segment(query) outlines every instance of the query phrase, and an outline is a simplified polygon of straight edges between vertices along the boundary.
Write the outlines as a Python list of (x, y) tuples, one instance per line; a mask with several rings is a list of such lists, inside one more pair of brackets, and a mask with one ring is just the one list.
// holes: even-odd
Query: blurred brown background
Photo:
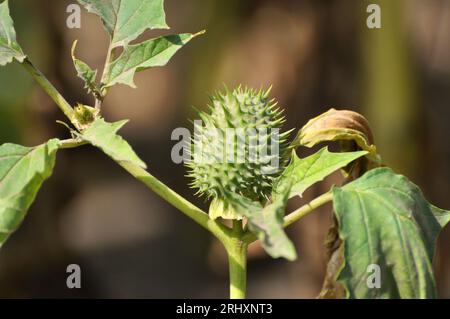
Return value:
[[(363, 113), (371, 121), (377, 144), (385, 162), (420, 185), (429, 200), (440, 207), (450, 209), (450, 0), (329, 1), (325, 0), (166, 0), (167, 19), (173, 33), (192, 32), (207, 29), (207, 34), (195, 40), (177, 54), (168, 66), (141, 73), (136, 78), (137, 90), (122, 86), (112, 89), (104, 105), (105, 117), (110, 121), (128, 118), (132, 121), (121, 131), (148, 164), (150, 172), (174, 189), (206, 209), (206, 203), (194, 198), (187, 184), (184, 166), (173, 164), (170, 158), (172, 130), (178, 126), (191, 127), (187, 119), (195, 116), (190, 106), (205, 107), (210, 93), (226, 84), (229, 88), (240, 83), (256, 87), (273, 85), (273, 95), (286, 110), (288, 120), (286, 128), (299, 128), (310, 118), (332, 107), (347, 108)], [(90, 147), (59, 152), (54, 176), (46, 182), (23, 225), (10, 239), (0, 253), (0, 297), (92, 297), (169, 298), (226, 297), (228, 292), (226, 263), (223, 251), (207, 233), (130, 177), (104, 155)], [(10, 4), (20, 43), (34, 62), (72, 102), (92, 104), (74, 70), (70, 58), (70, 45), (79, 38), (78, 56), (96, 68), (101, 69), (107, 46), (107, 37), (98, 18), (83, 11), (82, 28), (74, 31), (66, 27), (66, 6), (76, 1), (14, 0)], [(249, 267), (249, 297), (313, 298), (319, 292), (325, 267), (323, 243), (330, 221), (330, 206), (289, 228), (289, 234), (297, 243), (300, 258), (294, 263), (270, 259), (256, 246), (251, 247)], [(18, 64), (0, 69), (0, 143), (11, 142), (35, 146), (52, 137), (68, 138), (67, 130), (54, 122), (64, 116)], [(440, 298), (450, 298), (450, 228), (446, 227), (440, 237), (435, 266)], [(366, 8), (369, 3), (379, 3), (382, 9), (382, 30), (369, 30), (366, 26)], [(82, 271), (82, 289), (66, 289), (66, 266), (71, 263), (80, 264)], [(337, 173), (322, 185), (308, 192), (305, 200), (324, 191), (339, 180)], [(162, 32), (148, 32), (147, 37)]]

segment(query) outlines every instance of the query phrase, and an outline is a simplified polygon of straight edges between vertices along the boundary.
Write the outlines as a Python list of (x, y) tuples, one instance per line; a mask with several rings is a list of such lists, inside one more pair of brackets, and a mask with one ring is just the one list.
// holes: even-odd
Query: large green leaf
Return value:
[(270, 256), (274, 258), (282, 257), (292, 261), (297, 258), (296, 250), (293, 244), (287, 236), (283, 228), (285, 209), (287, 203), (290, 190), (290, 185), (288, 185), (273, 202), (263, 208), (259, 203), (250, 200), (242, 196), (235, 194), (230, 194), (228, 201), (236, 211), (240, 215), (247, 217), (249, 229), (258, 237), (263, 247)]
[(113, 48), (126, 45), (135, 39), (147, 29), (168, 28), (165, 20), (165, 16), (163, 0), (77, 0), (80, 4), (84, 5), (87, 10), (100, 16), (106, 29), (110, 35), (111, 39), (111, 47)]
[(138, 44), (126, 46), (121, 56), (109, 64), (108, 64), (106, 74), (104, 78), (104, 87), (109, 87), (119, 83), (125, 84), (134, 88), (134, 76), (136, 72), (142, 71), (152, 67), (165, 66), (175, 53), (183, 46), (198, 34), (181, 34), (179, 35), (170, 35), (148, 40)]
[[(379, 168), (370, 171), (359, 179), (341, 188), (334, 188), (334, 207), (339, 226), (339, 234), (344, 246), (344, 264), (336, 279), (344, 286), (350, 298), (431, 298), (436, 296), (434, 277), (432, 267), (432, 261), (437, 237), (442, 227), (450, 221), (450, 212), (436, 208), (426, 201), (419, 188), (404, 177), (396, 174), (388, 168)], [(372, 264), (379, 265), (381, 272), (381, 288), (368, 288), (367, 281), (369, 275), (368, 268)]]
[(129, 162), (146, 169), (146, 164), (139, 158), (128, 143), (121, 136), (117, 135), (117, 131), (121, 129), (127, 122), (127, 120), (125, 120), (113, 123), (108, 123), (99, 117), (85, 130), (83, 131), (82, 138), (91, 144), (99, 148), (114, 160), (120, 162)]
[(10, 15), (9, 9), (8, 0), (6, 0), (0, 4), (0, 65), (5, 65), (12, 62), (15, 58), (18, 62), (22, 62), (26, 57), (16, 39), (16, 34), (14, 28), (13, 21)]
[(367, 152), (363, 151), (339, 153), (330, 153), (326, 147), (310, 156), (302, 159), (300, 159), (293, 150), (291, 162), (281, 175), (275, 182), (273, 191), (275, 196), (282, 190), (286, 189), (286, 185), (292, 184), (290, 195), (292, 197), (297, 195), (301, 196), (305, 190), (314, 184), (322, 180), (335, 171), (346, 166), (353, 161), (367, 154)]
[(58, 148), (59, 142), (56, 138), (44, 144), (36, 147), (25, 147), (13, 144), (4, 144), (0, 146), (0, 247), (4, 243), (11, 233), (18, 228), (35, 198), (42, 184), (52, 173), (55, 161), (56, 152)]

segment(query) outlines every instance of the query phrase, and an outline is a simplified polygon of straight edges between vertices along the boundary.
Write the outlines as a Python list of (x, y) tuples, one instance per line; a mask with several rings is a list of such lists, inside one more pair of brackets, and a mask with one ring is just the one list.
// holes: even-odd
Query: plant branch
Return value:
[(36, 68), (27, 57), (21, 64), (31, 75), (36, 81), (53, 100), (70, 121), (76, 126), (74, 111), (72, 107), (58, 91), (48, 80), (43, 74), (43, 73)]
[(308, 204), (304, 205), (293, 212), (284, 217), (284, 223), (283, 227), (287, 227), (312, 212), (319, 207), (324, 205), (329, 202), (332, 201), (333, 197), (332, 192), (330, 191), (326, 193), (325, 193), (314, 199), (310, 202)]
[(230, 237), (232, 236), (231, 229), (217, 221), (210, 219), (206, 213), (167, 186), (145, 170), (140, 167), (129, 162), (118, 162), (118, 164), (124, 168), (130, 174), (143, 183), (150, 189), (186, 215), (196, 222), (201, 226), (209, 231), (224, 244), (228, 242)]

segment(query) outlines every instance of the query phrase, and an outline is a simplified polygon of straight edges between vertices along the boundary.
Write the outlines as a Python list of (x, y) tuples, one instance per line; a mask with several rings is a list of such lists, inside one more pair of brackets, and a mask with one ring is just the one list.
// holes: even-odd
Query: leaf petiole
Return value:
[(316, 209), (332, 201), (333, 195), (331, 191), (323, 194), (317, 197), (308, 203), (302, 206), (293, 212), (284, 217), (284, 226), (285, 228), (312, 212)]

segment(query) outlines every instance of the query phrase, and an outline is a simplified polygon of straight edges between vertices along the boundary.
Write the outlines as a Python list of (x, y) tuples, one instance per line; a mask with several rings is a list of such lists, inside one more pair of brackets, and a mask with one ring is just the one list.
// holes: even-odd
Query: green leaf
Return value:
[(367, 154), (367, 152), (363, 151), (339, 153), (330, 153), (326, 147), (320, 150), (316, 153), (306, 158), (300, 159), (293, 150), (292, 154), (292, 158), (290, 163), (279, 178), (275, 182), (273, 192), (275, 197), (281, 190), (286, 189), (286, 185), (292, 184), (290, 195), (291, 198), (297, 195), (301, 196), (305, 190), (314, 184), (322, 180), (335, 171), (346, 166), (353, 161)]
[(88, 91), (88, 93), (93, 92), (98, 95), (100, 94), (99, 90), (96, 83), (97, 70), (93, 70), (84, 62), (80, 60), (75, 57), (75, 53), (77, 42), (78, 41), (74, 41), (71, 52), (72, 58), (78, 77), (82, 79), (85, 83), (85, 87)]
[(126, 46), (127, 44), (135, 39), (147, 29), (167, 29), (168, 27), (165, 20), (165, 16), (163, 0), (77, 0), (90, 12), (96, 14), (101, 17), (103, 23), (111, 38), (111, 48), (122, 46)]
[(12, 19), (10, 15), (9, 9), (8, 0), (6, 0), (0, 4), (0, 65), (4, 66), (5, 65), (12, 62), (15, 58), (18, 62), (22, 63), (26, 57), (16, 39), (16, 35)]
[(142, 71), (152, 67), (165, 66), (176, 52), (193, 38), (201, 33), (197, 34), (185, 34), (165, 36), (148, 40), (138, 44), (126, 46), (121, 56), (107, 66), (107, 70), (104, 80), (104, 87), (109, 87), (119, 83), (125, 84), (135, 88), (134, 80), (134, 76), (136, 72)]
[[(431, 298), (436, 297), (435, 283), (432, 266), (432, 261), (437, 237), (441, 229), (450, 220), (450, 212), (438, 209), (426, 201), (419, 188), (404, 177), (396, 174), (388, 168), (379, 168), (370, 171), (359, 179), (341, 188), (333, 188), (334, 207), (339, 226), (339, 234), (344, 246), (344, 264), (337, 278), (338, 282), (344, 285), (350, 298)], [(381, 288), (368, 288), (367, 279), (372, 273), (368, 271), (368, 265), (378, 265), (381, 270)]]
[(283, 228), (285, 209), (288, 199), (290, 189), (288, 186), (275, 200), (264, 208), (257, 202), (253, 202), (247, 198), (236, 194), (229, 194), (228, 202), (231, 204), (238, 214), (247, 217), (248, 221), (248, 226), (251, 231), (256, 234), (266, 252), (273, 258), (278, 258), (282, 257), (291, 261), (295, 260), (297, 257), (296, 251), (294, 246), (287, 236)]
[(12, 144), (4, 144), (0, 146), (0, 246), (2, 246), (11, 233), (15, 231), (20, 225), (34, 200), (42, 184), (52, 173), (55, 161), (56, 154), (59, 144), (59, 140), (53, 139), (42, 145), (35, 147), (28, 147)]
[(82, 132), (82, 138), (94, 146), (99, 148), (114, 160), (120, 162), (128, 162), (146, 169), (146, 164), (139, 158), (128, 143), (120, 136), (115, 134), (129, 121), (125, 120), (113, 123), (108, 123), (99, 117), (86, 129)]

